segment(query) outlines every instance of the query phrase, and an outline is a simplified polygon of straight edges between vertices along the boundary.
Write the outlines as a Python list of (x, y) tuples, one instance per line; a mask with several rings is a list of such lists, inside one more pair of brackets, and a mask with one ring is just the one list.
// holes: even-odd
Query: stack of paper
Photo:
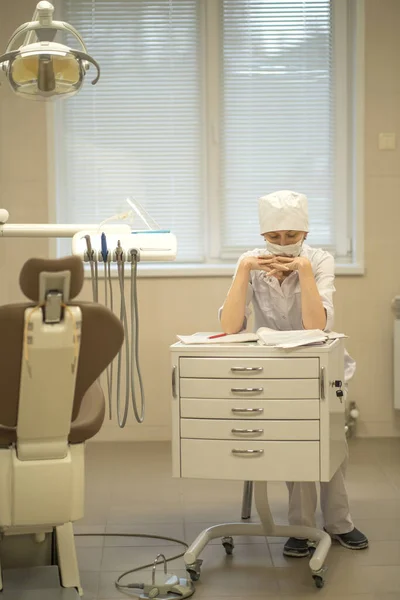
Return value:
[(220, 343), (228, 344), (233, 343), (254, 342), (260, 340), (257, 333), (242, 332), (244, 333), (230, 334), (229, 335), (218, 333), (199, 333), (189, 336), (185, 336), (179, 335), (177, 336), (180, 341), (185, 344), (222, 344)]
[(177, 337), (183, 344), (226, 344), (252, 342), (257, 342), (261, 345), (272, 347), (287, 349), (318, 344), (322, 344), (329, 340), (333, 339), (347, 337), (343, 334), (332, 332), (328, 333), (321, 330), (299, 330), (279, 331), (264, 327), (258, 329), (256, 333), (243, 332), (235, 334), (211, 333), (198, 333), (189, 336), (179, 335)]
[(260, 344), (271, 347), (284, 348), (293, 348), (324, 343), (331, 339), (346, 337), (344, 334), (340, 334), (333, 332), (328, 333), (321, 330), (298, 330), (280, 331), (267, 328), (260, 328), (256, 331), (259, 337)]

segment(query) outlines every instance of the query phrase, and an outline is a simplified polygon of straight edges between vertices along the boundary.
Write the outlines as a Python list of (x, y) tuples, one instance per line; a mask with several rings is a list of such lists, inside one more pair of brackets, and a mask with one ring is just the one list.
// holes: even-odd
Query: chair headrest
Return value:
[(84, 280), (84, 269), (82, 261), (77, 255), (64, 258), (58, 259), (45, 259), (33, 258), (28, 260), (24, 265), (21, 271), (19, 281), (21, 290), (27, 298), (35, 302), (39, 301), (39, 286), (40, 273), (46, 272), (53, 273), (70, 271), (70, 279), (69, 300), (71, 300), (79, 294), (83, 286)]

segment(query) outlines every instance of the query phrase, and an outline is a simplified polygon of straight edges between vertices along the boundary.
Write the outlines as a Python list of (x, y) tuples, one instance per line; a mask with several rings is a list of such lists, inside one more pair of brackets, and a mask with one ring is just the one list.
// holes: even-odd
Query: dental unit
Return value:
[[(93, 301), (98, 303), (99, 295), (99, 263), (103, 264), (105, 303), (113, 311), (114, 303), (112, 281), (113, 270), (111, 265), (116, 265), (120, 294), (120, 307), (119, 316), (123, 324), (125, 337), (124, 347), (125, 363), (125, 399), (122, 406), (121, 376), (123, 355), (119, 353), (117, 364), (117, 379), (116, 400), (118, 424), (122, 428), (126, 425), (130, 404), (138, 423), (143, 423), (145, 410), (144, 401), (144, 388), (139, 363), (139, 321), (137, 295), (137, 267), (139, 262), (150, 261), (170, 261), (175, 259), (177, 248), (176, 236), (168, 230), (161, 230), (138, 202), (127, 199), (130, 208), (128, 212), (112, 217), (101, 225), (74, 225), (20, 224), (16, 225), (5, 223), (8, 218), (7, 210), (0, 210), (0, 237), (72, 237), (72, 253), (90, 265)], [(112, 398), (114, 365), (107, 368), (107, 390), (110, 419), (112, 416)], [(129, 326), (127, 303), (125, 299), (125, 273), (126, 263), (130, 266), (131, 289), (129, 307), (131, 318)], [(133, 219), (140, 223), (141, 229), (133, 229), (127, 224), (110, 224), (111, 220)], [(135, 371), (139, 385), (140, 407), (136, 398), (135, 383)]]
[[(49, 238), (67, 237), (72, 239), (72, 258), (82, 264), (88, 263), (90, 267), (93, 300), (96, 304), (99, 300), (99, 263), (103, 264), (105, 310), (113, 312), (116, 306), (112, 281), (116, 269), (120, 295), (119, 318), (124, 336), (124, 351), (119, 350), (116, 369), (112, 360), (105, 367), (109, 419), (112, 418), (113, 392), (116, 387), (117, 420), (121, 428), (126, 425), (131, 404), (136, 420), (140, 423), (144, 421), (145, 409), (144, 387), (139, 364), (139, 317), (137, 293), (137, 266), (140, 261), (161, 260), (173, 260), (176, 255), (177, 245), (175, 236), (169, 231), (157, 229), (133, 229), (128, 224), (114, 224), (109, 221), (140, 217), (142, 226), (155, 226), (139, 203), (128, 200), (131, 210), (126, 213), (112, 217), (102, 225), (8, 224), (8, 211), (0, 208), (0, 238), (22, 237)], [(116, 584), (121, 591), (140, 594), (139, 598), (189, 598), (194, 592), (194, 587), (190, 579), (183, 579), (167, 573), (155, 573), (158, 556), (154, 564), (141, 566), (121, 575)], [(154, 565), (151, 583), (123, 584), (122, 580), (126, 575), (143, 569)], [(52, 278), (51, 283), (51, 293), (61, 297), (60, 306), (68, 306), (64, 301), (63, 290), (67, 289), (63, 279)], [(129, 310), (131, 317), (129, 327), (128, 308), (125, 296), (125, 264), (128, 263), (131, 280)], [(129, 537), (154, 538), (187, 546), (184, 542), (171, 538), (165, 538), (161, 536), (125, 534)], [(75, 565), (74, 587), (80, 594), (79, 576)], [(121, 380), (123, 354), (125, 359), (125, 390)], [(167, 562), (182, 557), (182, 553), (167, 559)], [(138, 403), (135, 388), (137, 380), (140, 399)], [(32, 597), (25, 591), (21, 597), (26, 600)], [(74, 599), (72, 595), (60, 595), (59, 598)], [(117, 377), (116, 386), (112, 380), (116, 370)], [(47, 296), (46, 302), (54, 302), (53, 297)], [(74, 340), (80, 337), (79, 331), (75, 331)], [(78, 327), (79, 316), (74, 319)], [(39, 301), (37, 308), (43, 306)], [(66, 591), (60, 587), (60, 593)], [(5, 592), (4, 599), (9, 600)], [(63, 587), (65, 582), (61, 576)], [(27, 323), (26, 330), (31, 326)], [(69, 545), (73, 544), (70, 538)]]
[[(117, 421), (121, 428), (126, 425), (131, 404), (136, 421), (142, 424), (145, 414), (144, 386), (139, 365), (139, 316), (137, 296), (137, 270), (139, 262), (175, 260), (177, 248), (176, 237), (168, 230), (161, 230), (138, 202), (127, 199), (129, 211), (112, 216), (100, 224), (12, 224), (7, 209), (0, 209), (0, 238), (72, 238), (72, 256), (64, 259), (28, 261), (21, 272), (20, 288), (33, 304), (0, 306), (0, 322), (3, 334), (17, 341), (13, 351), (0, 347), (3, 362), (0, 369), (4, 379), (9, 379), (11, 388), (7, 392), (7, 414), (0, 414), (0, 478), (3, 482), (0, 495), (0, 588), (4, 600), (55, 600), (73, 600), (83, 593), (80, 583), (72, 523), (83, 516), (84, 484), (84, 443), (98, 432), (104, 420), (104, 395), (99, 383), (101, 374), (105, 372), (109, 419), (113, 417), (113, 394), (116, 388)], [(87, 72), (95, 68), (92, 86), (100, 80), (100, 66), (88, 53), (82, 37), (70, 24), (53, 20), (54, 7), (46, 0), (37, 4), (32, 21), (19, 26), (10, 39), (5, 52), (0, 58), (0, 66), (14, 93), (23, 98), (44, 101), (71, 97), (81, 89)], [(142, 598), (189, 598), (194, 592), (192, 581), (167, 573), (166, 563), (181, 557), (182, 553), (165, 559), (161, 554), (151, 564), (138, 567), (120, 575), (115, 586), (124, 593), (134, 593)], [(93, 304), (71, 302), (83, 287), (84, 263), (90, 266)], [(153, 567), (150, 581), (127, 584), (123, 581), (127, 574)], [(187, 547), (185, 542), (164, 536), (116, 533), (117, 536), (159, 539)], [(55, 41), (57, 34), (71, 34), (80, 47), (75, 49)], [(103, 269), (105, 306), (99, 303), (99, 262)], [(128, 264), (131, 281), (130, 301), (125, 300), (125, 269)], [(112, 279), (117, 275), (119, 294), (119, 315), (113, 315), (116, 307)], [(96, 352), (92, 352), (95, 339), (108, 340)], [(160, 557), (164, 562), (164, 573), (155, 572)], [(125, 380), (121, 380), (124, 358)]]

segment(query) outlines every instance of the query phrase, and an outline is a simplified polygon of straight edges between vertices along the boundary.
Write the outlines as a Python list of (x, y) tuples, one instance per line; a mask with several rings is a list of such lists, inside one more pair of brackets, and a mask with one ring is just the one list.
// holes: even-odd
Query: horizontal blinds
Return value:
[[(198, 2), (193, 0), (64, 0), (62, 18), (75, 26), (82, 36), (90, 53), (101, 65), (101, 79), (94, 88), (86, 81), (78, 96), (60, 104), (57, 142), (58, 160), (58, 220), (69, 222), (97, 223), (116, 213), (127, 210), (126, 197), (137, 198), (162, 228), (169, 228), (177, 235), (179, 244), (178, 259), (182, 261), (198, 261), (204, 258), (203, 196), (202, 104), (200, 63)], [(86, 79), (93, 77), (90, 70)]]
[(334, 134), (334, 82), (332, 62), (332, 24), (330, 0), (223, 0), (221, 5), (222, 53), (221, 108), (222, 112), (221, 177), (221, 256), (236, 255), (243, 249), (260, 245), (256, 199), (261, 195), (280, 189), (291, 189), (307, 194), (309, 199), (310, 227), (309, 243), (334, 249), (335, 239), (333, 181), (335, 147)]

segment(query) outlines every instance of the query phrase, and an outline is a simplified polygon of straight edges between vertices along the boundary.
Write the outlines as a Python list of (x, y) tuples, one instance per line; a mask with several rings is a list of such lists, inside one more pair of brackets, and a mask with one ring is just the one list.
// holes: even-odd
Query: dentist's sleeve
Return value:
[[(245, 330), (247, 327), (247, 323), (252, 311), (251, 308), (251, 303), (253, 295), (253, 287), (251, 283), (251, 279), (249, 274), (249, 281), (246, 294), (246, 302), (245, 313), (241, 331)], [(237, 271), (240, 263), (242, 259), (248, 256), (252, 256), (254, 254), (250, 251), (243, 254), (239, 259), (236, 266), (234, 275), (233, 280), (236, 276)], [(218, 317), (219, 321), (221, 321), (221, 317), (223, 309), (223, 306), (219, 308)]]
[(333, 329), (334, 321), (334, 316), (333, 295), (335, 291), (334, 282), (334, 268), (335, 268), (333, 256), (328, 253), (322, 251), (323, 254), (319, 260), (317, 259), (316, 263), (313, 269), (316, 283), (324, 308), (325, 308), (327, 320), (325, 328), (328, 331)]

